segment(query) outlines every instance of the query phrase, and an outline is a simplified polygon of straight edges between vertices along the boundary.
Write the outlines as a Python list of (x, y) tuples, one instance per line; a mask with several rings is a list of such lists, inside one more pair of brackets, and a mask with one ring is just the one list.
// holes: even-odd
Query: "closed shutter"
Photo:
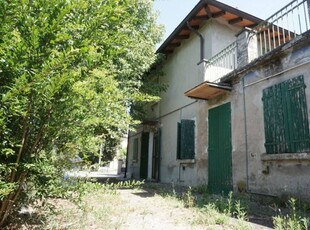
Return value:
[(290, 148), (290, 152), (305, 152), (310, 150), (310, 139), (309, 130), (308, 113), (306, 100), (304, 79), (303, 76), (300, 76), (287, 81), (287, 98), (288, 122), (289, 126), (290, 142), (289, 144)]
[(147, 179), (148, 167), (148, 159), (149, 141), (149, 133), (145, 132), (143, 132), (141, 138), (141, 144), (140, 169), (140, 178), (143, 179)]
[(266, 153), (270, 154), (283, 153), (301, 152), (309, 150), (309, 128), (305, 90), (305, 86), (303, 76), (297, 77), (267, 88), (263, 90), (264, 121), (265, 129), (265, 143)]
[(177, 158), (180, 159), (194, 159), (195, 155), (195, 121), (193, 120), (181, 120), (181, 123), (178, 123), (178, 135), (177, 154)]
[(284, 90), (281, 84), (278, 84), (263, 90), (264, 119), (265, 129), (265, 147), (267, 153), (273, 153), (286, 152), (288, 151), (287, 136), (288, 135), (285, 128), (285, 118), (286, 116), (284, 108), (285, 104), (283, 100), (282, 94)]
[(177, 159), (182, 159), (181, 156), (181, 123), (178, 122), (177, 125)]

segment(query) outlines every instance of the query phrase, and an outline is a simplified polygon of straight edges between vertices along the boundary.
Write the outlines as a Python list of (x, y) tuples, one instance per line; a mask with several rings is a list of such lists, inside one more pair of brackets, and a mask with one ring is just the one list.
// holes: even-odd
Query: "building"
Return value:
[(157, 52), (165, 54), (166, 58), (163, 67), (165, 75), (160, 81), (169, 85), (167, 91), (162, 93), (160, 101), (149, 106), (147, 116), (135, 133), (130, 133), (128, 153), (128, 173), (129, 177), (191, 185), (207, 184), (211, 192), (235, 190), (272, 195), (291, 194), (304, 197), (309, 196), (305, 191), (310, 189), (310, 156), (309, 115), (310, 90), (306, 86), (310, 84), (309, 0), (295, 0), (265, 21), (215, 0), (201, 0), (160, 47)]

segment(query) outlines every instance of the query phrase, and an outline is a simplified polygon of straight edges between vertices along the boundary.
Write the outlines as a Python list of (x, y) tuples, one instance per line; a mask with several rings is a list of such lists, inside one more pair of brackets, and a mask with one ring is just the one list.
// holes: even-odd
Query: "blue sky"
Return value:
[[(159, 12), (158, 23), (165, 25), (165, 34), (163, 40), (168, 37), (171, 33), (190, 11), (200, 0), (154, 0), (154, 6), (155, 10)], [(258, 1), (244, 0), (219, 0), (221, 2), (239, 9), (260, 18), (265, 19), (275, 13), (280, 9), (292, 0), (262, 0)]]

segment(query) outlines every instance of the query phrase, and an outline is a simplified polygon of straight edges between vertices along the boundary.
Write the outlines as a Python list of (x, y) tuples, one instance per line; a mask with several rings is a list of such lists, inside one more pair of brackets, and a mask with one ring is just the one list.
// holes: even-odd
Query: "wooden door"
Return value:
[(211, 192), (216, 193), (228, 193), (232, 188), (232, 157), (231, 134), (231, 107), (230, 102), (222, 105), (215, 108), (209, 110), (209, 130), (208, 135), (209, 139), (208, 158), (208, 185)]

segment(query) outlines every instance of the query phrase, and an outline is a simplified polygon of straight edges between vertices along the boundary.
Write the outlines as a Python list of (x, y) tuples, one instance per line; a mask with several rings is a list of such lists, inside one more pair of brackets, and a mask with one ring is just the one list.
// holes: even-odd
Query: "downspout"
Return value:
[(190, 24), (188, 20), (187, 22), (187, 27), (197, 35), (200, 37), (200, 60), (198, 64), (198, 65), (204, 61), (205, 60), (204, 57), (204, 38), (202, 34), (197, 30), (195, 30)]
[(245, 90), (244, 78), (242, 78), (243, 96), (243, 100), (244, 118), (244, 125), (245, 133), (244, 131), (245, 139), (245, 148), (246, 166), (246, 191), (250, 192), (249, 189), (249, 169), (248, 164), (249, 166), (248, 155), (248, 143), (247, 126), (247, 120), (246, 107)]

